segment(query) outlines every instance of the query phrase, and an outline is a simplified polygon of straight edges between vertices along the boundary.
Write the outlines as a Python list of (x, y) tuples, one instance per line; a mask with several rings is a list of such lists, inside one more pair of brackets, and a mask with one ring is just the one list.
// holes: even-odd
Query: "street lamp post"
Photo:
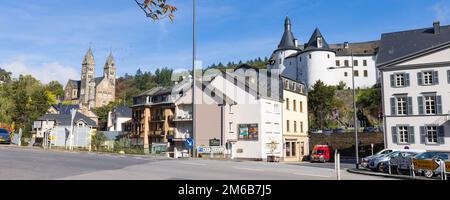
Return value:
[(327, 68), (331, 70), (338, 69), (346, 69), (351, 68), (352, 72), (351, 71), (352, 77), (353, 97), (353, 101), (354, 119), (354, 129), (355, 139), (355, 143), (356, 165), (357, 170), (359, 167), (359, 145), (357, 120), (357, 116), (356, 97), (355, 79), (354, 62), (354, 57), (352, 49), (350, 49), (351, 53), (351, 66), (339, 67), (333, 67)]
[(196, 112), (195, 108), (196, 103), (195, 101), (196, 91), (195, 93), (196, 87), (195, 89), (196, 83), (196, 62), (195, 64), (196, 58), (196, 0), (193, 0), (193, 45), (193, 56), (192, 61), (193, 75), (193, 79), (192, 85), (193, 83), (192, 94), (192, 142), (193, 142), (192, 149), (193, 147), (192, 153), (192, 157), (195, 157), (195, 152), (196, 144), (195, 140), (196, 128), (195, 119), (196, 121)]

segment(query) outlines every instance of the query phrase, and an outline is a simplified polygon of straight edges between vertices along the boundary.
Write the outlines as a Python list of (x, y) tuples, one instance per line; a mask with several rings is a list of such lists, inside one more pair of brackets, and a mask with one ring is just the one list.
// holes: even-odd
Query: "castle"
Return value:
[(376, 67), (376, 59), (379, 46), (379, 41), (373, 41), (357, 43), (328, 44), (318, 28), (317, 27), (308, 42), (304, 44), (300, 44), (298, 39), (295, 38), (291, 30), (291, 20), (286, 16), (285, 25), (285, 30), (278, 48), (273, 52), (268, 69), (275, 70), (279, 70), (279, 73), (291, 79), (303, 82), (310, 88), (319, 80), (328, 85), (339, 85), (342, 81), (347, 87), (352, 87), (352, 66), (354, 67), (355, 85), (356, 88), (368, 88), (374, 86), (378, 81), (379, 77), (379, 73)]
[(116, 69), (114, 57), (113, 57), (112, 53), (109, 55), (104, 66), (103, 76), (95, 78), (95, 60), (90, 47), (86, 54), (82, 63), (82, 73), (81, 80), (69, 80), (65, 88), (65, 101), (69, 101), (75, 104), (79, 104), (82, 108), (90, 110), (94, 108), (104, 106), (115, 100)]

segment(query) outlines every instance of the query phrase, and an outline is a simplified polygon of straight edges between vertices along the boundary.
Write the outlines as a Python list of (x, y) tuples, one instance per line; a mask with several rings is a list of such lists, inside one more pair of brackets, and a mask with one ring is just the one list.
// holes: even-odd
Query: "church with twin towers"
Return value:
[(104, 106), (115, 100), (116, 68), (115, 61), (111, 52), (107, 58), (103, 70), (103, 77), (95, 77), (95, 60), (91, 48), (89, 48), (82, 62), (82, 71), (81, 80), (69, 80), (65, 88), (65, 100), (74, 104), (78, 104), (82, 108), (90, 110), (94, 108)]

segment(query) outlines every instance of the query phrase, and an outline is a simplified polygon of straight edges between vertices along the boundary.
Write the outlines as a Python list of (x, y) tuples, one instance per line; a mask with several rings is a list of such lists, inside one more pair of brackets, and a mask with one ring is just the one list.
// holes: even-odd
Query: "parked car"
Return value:
[(317, 145), (315, 146), (314, 147), (312, 153), (310, 157), (310, 161), (313, 162), (324, 162), (322, 163), (328, 162), (332, 160), (332, 150), (331, 146), (327, 145)]
[(309, 131), (313, 134), (323, 133), (322, 132), (322, 130), (316, 129), (312, 129)]
[(0, 144), (11, 144), (11, 137), (9, 131), (5, 130), (7, 129), (0, 128)]
[(374, 127), (365, 127), (363, 131), (363, 132), (370, 133), (375, 133), (376, 132), (376, 128)]
[(366, 168), (367, 167), (368, 167), (369, 160), (373, 158), (379, 157), (390, 153), (394, 151), (391, 149), (384, 149), (379, 152), (373, 155), (363, 158), (362, 157), (361, 166)]
[(323, 130), (323, 133), (326, 134), (332, 134), (333, 132), (333, 130), (329, 128), (327, 128)]
[(390, 153), (386, 154), (376, 157), (369, 159), (369, 161), (368, 168), (374, 171), (378, 171), (383, 172), (388, 170), (390, 158), (391, 159), (401, 156), (401, 154), (405, 154), (405, 155), (416, 152), (420, 151), (422, 150), (402, 150), (398, 151), (394, 151)]
[(393, 172), (396, 172), (401, 175), (404, 174), (409, 174), (411, 171), (412, 158), (420, 153), (414, 152), (402, 152), (396, 157), (394, 157), (390, 158), (389, 163)]
[(338, 133), (345, 133), (345, 128), (339, 128), (335, 129), (335, 132)]
[[(443, 160), (449, 162), (450, 152), (426, 152), (415, 156), (413, 159), (414, 160), (430, 160), (437, 161), (438, 159)], [(421, 169), (415, 168), (415, 170), (416, 174), (420, 174), (426, 177), (431, 178), (439, 174), (441, 174), (440, 173), (439, 169), (435, 170), (435, 171), (427, 169)]]

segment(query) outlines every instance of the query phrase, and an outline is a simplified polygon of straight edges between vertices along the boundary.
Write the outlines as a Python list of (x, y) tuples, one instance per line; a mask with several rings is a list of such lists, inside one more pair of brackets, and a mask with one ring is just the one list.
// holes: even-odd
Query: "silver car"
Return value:
[(361, 166), (365, 168), (367, 168), (369, 164), (369, 160), (372, 159), (382, 156), (383, 156), (392, 152), (394, 151), (390, 149), (383, 149), (383, 150), (371, 156), (370, 156), (363, 158), (362, 158), (361, 162)]

